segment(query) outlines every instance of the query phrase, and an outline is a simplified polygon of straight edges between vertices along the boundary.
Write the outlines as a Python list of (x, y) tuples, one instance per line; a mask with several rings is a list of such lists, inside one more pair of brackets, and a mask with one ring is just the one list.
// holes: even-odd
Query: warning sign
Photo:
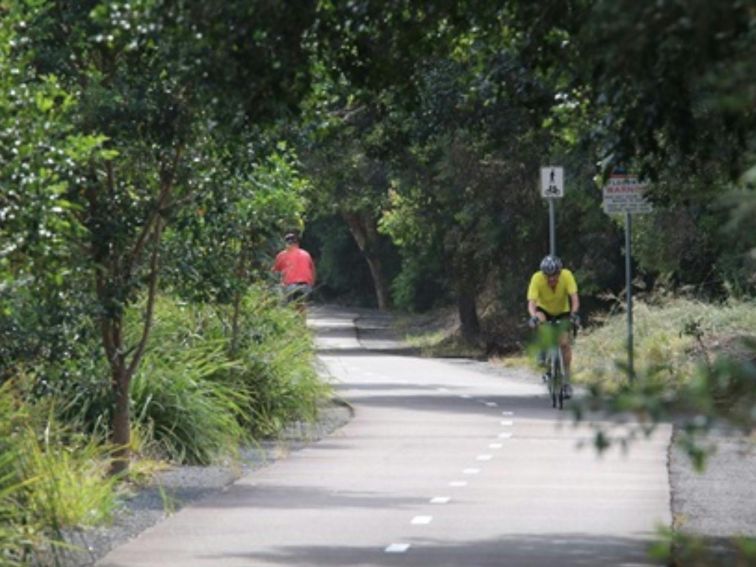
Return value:
[(602, 205), (605, 213), (610, 214), (630, 213), (634, 214), (641, 213), (649, 213), (653, 211), (652, 204), (646, 200), (644, 195), (647, 188), (647, 184), (639, 181), (637, 176), (632, 175), (619, 174), (611, 176), (608, 183), (603, 189), (603, 201)]

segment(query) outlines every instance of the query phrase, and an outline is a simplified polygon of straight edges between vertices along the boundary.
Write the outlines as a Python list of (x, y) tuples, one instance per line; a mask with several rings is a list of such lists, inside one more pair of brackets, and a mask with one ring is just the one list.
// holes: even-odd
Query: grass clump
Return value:
[[(721, 304), (713, 304), (682, 298), (650, 302), (636, 301), (634, 308), (635, 369), (640, 374), (655, 377), (666, 385), (676, 387), (686, 385), (694, 378), (701, 363), (711, 362), (721, 354), (737, 355), (739, 340), (754, 336), (756, 327), (756, 302), (732, 301)], [(610, 389), (623, 381), (625, 374), (618, 365), (627, 362), (627, 323), (625, 314), (616, 314), (607, 318), (604, 324), (579, 336), (575, 346), (575, 357), (573, 365), (574, 380), (585, 383), (598, 383)]]
[(315, 369), (315, 347), (312, 337), (300, 315), (292, 309), (279, 307), (277, 301), (264, 291), (256, 290), (245, 299), (241, 324), (243, 330), (235, 356), (240, 365), (229, 371), (228, 379), (247, 395), (245, 424), (255, 436), (272, 436), (280, 432), (291, 422), (300, 421), (312, 422), (316, 420), (323, 401), (330, 396), (330, 387), (320, 379)]
[(244, 400), (244, 394), (214, 378), (234, 366), (223, 350), (224, 344), (210, 341), (201, 341), (196, 344), (182, 345), (172, 341), (158, 342), (146, 356), (133, 382), (131, 391), (135, 422), (145, 428), (152, 439), (151, 447), (158, 449), (158, 454), (177, 462), (193, 464), (209, 464), (217, 457), (235, 453), (239, 443), (245, 440), (245, 432), (239, 424)]
[(0, 565), (25, 565), (41, 550), (54, 553), (62, 544), (64, 530), (76, 526), (88, 526), (100, 524), (109, 520), (116, 504), (116, 479), (107, 475), (111, 455), (108, 448), (99, 438), (77, 433), (76, 428), (58, 423), (52, 403), (24, 404), (13, 382), (9, 381), (0, 386), (0, 551)]
[(231, 313), (222, 307), (182, 302), (163, 296), (157, 302), (151, 344), (132, 386), (133, 415), (146, 447), (154, 447), (173, 461), (205, 465), (220, 456), (235, 453), (238, 446), (252, 438), (273, 435), (295, 420), (314, 421), (319, 407), (330, 391), (314, 370), (314, 343), (301, 318), (295, 311), (280, 306), (276, 298), (263, 290), (253, 290), (244, 300), (235, 350), (231, 352)]

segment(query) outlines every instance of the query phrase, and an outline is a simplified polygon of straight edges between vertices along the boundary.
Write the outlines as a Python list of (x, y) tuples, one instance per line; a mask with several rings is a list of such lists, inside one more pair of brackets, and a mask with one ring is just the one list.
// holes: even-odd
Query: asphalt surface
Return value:
[[(541, 384), (527, 371), (492, 371), (482, 363), (429, 360), (404, 355), (403, 345), (388, 333), (388, 319), (366, 312), (322, 309), (312, 313), (311, 322), (317, 333), (320, 356), (341, 396), (353, 406), (356, 417), (337, 433), (243, 478), (221, 492), (194, 503), (107, 555), (98, 565), (110, 567), (141, 566), (237, 566), (310, 565), (354, 566), (651, 565), (646, 549), (655, 540), (657, 528), (672, 526), (674, 502), (694, 502), (671, 490), (671, 477), (686, 486), (685, 475), (669, 474), (671, 426), (662, 426), (650, 441), (634, 445), (628, 455), (613, 451), (599, 458), (591, 448), (578, 448), (593, 437), (590, 426), (573, 427), (563, 414), (550, 408)], [(754, 506), (742, 505), (744, 517), (723, 531), (749, 527)]]

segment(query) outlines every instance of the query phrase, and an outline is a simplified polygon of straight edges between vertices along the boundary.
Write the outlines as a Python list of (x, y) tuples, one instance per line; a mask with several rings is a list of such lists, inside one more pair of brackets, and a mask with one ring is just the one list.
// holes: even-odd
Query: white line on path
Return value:
[(489, 407), (498, 407), (498, 404), (495, 402), (485, 402), (485, 405)]
[(462, 487), (467, 486), (468, 482), (466, 481), (451, 481), (449, 484), (449, 486), (454, 487)]
[(433, 516), (416, 516), (411, 520), (411, 524), (416, 525), (425, 525), (430, 524), (433, 518)]
[(494, 449), (500, 449), (504, 446), (500, 443), (491, 443), (490, 445), (489, 443), (489, 448)]
[(503, 411), (502, 414), (504, 416), (513, 416), (514, 414), (514, 412), (510, 411)]
[(431, 504), (446, 504), (450, 502), (451, 498), (449, 497), (441, 496), (437, 496), (439, 497), (433, 497), (430, 501)]
[(474, 475), (479, 473), (480, 471), (480, 469), (476, 468), (467, 468), (463, 470), (463, 474), (470, 475)]
[(402, 543), (393, 543), (385, 548), (385, 553), (405, 553), (410, 548), (410, 544)]
[(482, 455), (478, 455), (476, 458), (477, 461), (490, 461), (493, 457), (492, 455), (488, 454), (480, 454)]
[(511, 426), (513, 425), (513, 421), (511, 420), (502, 420), (501, 422), (500, 420), (500, 425), (505, 426)]
[(464, 399), (470, 399), (472, 396), (468, 394), (463, 394), (459, 396)]
[(498, 438), (503, 439), (507, 439), (512, 437), (512, 433), (510, 432), (503, 432), (498, 435)]

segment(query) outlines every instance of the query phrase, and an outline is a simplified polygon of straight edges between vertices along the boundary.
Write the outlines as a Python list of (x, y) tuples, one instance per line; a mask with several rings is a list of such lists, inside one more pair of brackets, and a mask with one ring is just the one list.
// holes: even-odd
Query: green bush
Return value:
[(183, 344), (177, 336), (172, 340), (157, 340), (145, 357), (132, 384), (131, 396), (134, 424), (146, 426), (163, 455), (175, 461), (197, 464), (208, 464), (216, 457), (234, 452), (240, 441), (245, 440), (245, 433), (239, 423), (244, 394), (214, 379), (214, 375), (227, 371), (234, 365), (223, 350), (224, 344), (217, 341), (199, 341), (195, 344)]
[(225, 307), (182, 303), (166, 297), (158, 299), (150, 346), (132, 386), (132, 409), (136, 426), (151, 432), (157, 445), (171, 458), (191, 463), (207, 463), (220, 454), (231, 452), (251, 436), (273, 435), (293, 420), (315, 420), (319, 404), (329, 392), (314, 370), (314, 349), (312, 339), (296, 311), (279, 306), (277, 297), (263, 290), (254, 290), (244, 299), (240, 317), (240, 333), (235, 354), (229, 354), (231, 339), (231, 318)]
[(328, 396), (329, 388), (319, 378), (315, 369), (315, 352), (312, 338), (300, 315), (291, 309), (280, 307), (274, 297), (262, 290), (255, 290), (246, 297), (243, 305), (241, 327), (243, 331), (236, 357), (240, 365), (229, 372), (228, 377), (239, 389), (247, 392), (247, 404), (244, 422), (256, 436), (270, 436), (280, 431), (287, 423), (298, 420), (311, 421), (316, 419), (319, 405)]

